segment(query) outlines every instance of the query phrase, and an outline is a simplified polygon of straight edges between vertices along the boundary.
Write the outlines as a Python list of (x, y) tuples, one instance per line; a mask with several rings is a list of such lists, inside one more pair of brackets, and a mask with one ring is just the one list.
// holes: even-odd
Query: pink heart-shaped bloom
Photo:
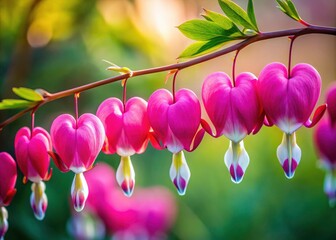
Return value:
[(33, 182), (38, 182), (42, 180), (47, 180), (51, 177), (51, 173), (52, 172), (48, 173), (50, 162), (50, 158), (47, 152), (51, 151), (52, 147), (51, 139), (49, 133), (44, 129), (40, 127), (34, 128), (32, 132), (28, 127), (22, 127), (17, 133), (15, 139), (15, 153), (18, 165), (20, 169), (24, 175), (27, 179)]
[(336, 152), (335, 148), (336, 144), (336, 127), (333, 127), (331, 121), (327, 118), (323, 118), (318, 124), (314, 132), (314, 137), (315, 145), (317, 148), (320, 159), (322, 161), (323, 165), (330, 169), (336, 169)]
[(329, 89), (327, 93), (327, 97), (326, 101), (328, 109), (328, 113), (331, 121), (331, 125), (332, 123), (333, 127), (336, 127), (336, 83), (334, 83)]
[(57, 117), (53, 122), (51, 128), (51, 137), (54, 144), (54, 147), (58, 155), (65, 166), (77, 174), (83, 172), (92, 167), (95, 160), (102, 148), (105, 136), (104, 128), (99, 118), (92, 114), (86, 113), (79, 117), (77, 121), (74, 117), (68, 114), (63, 114)]
[(200, 104), (195, 93), (187, 89), (181, 89), (175, 93), (175, 102), (171, 93), (165, 89), (159, 89), (151, 95), (148, 101), (148, 115), (150, 123), (155, 133), (164, 146), (172, 153), (177, 153), (184, 149), (188, 151), (194, 150), (198, 145), (203, 137), (204, 131), (198, 131), (201, 119), (201, 111)]
[(256, 87), (257, 79), (252, 73), (243, 73), (237, 76), (235, 86), (233, 86), (230, 78), (225, 72), (216, 72), (209, 75), (204, 81), (202, 89), (202, 97), (204, 105), (208, 115), (216, 130), (215, 138), (224, 135), (234, 142), (239, 142), (247, 135), (257, 128), (263, 116), (262, 113), (262, 106), (259, 101)]
[[(9, 205), (12, 199), (16, 192), (15, 185), (17, 177), (17, 173), (16, 164), (15, 160), (13, 159), (11, 155), (5, 152), (1, 152), (0, 155), (0, 210), (1, 212), (1, 207)], [(1, 233), (0, 236), (1, 238)]]
[(294, 132), (308, 121), (319, 97), (321, 88), (321, 77), (315, 68), (308, 64), (298, 64), (294, 66), (290, 74), (290, 78), (288, 78), (288, 71), (285, 65), (278, 63), (271, 63), (262, 70), (259, 77), (259, 90), (260, 98), (262, 103), (268, 120), (276, 125), (284, 132), (290, 134)]
[(137, 97), (130, 98), (125, 105), (117, 98), (109, 98), (102, 102), (97, 110), (97, 114), (104, 126), (106, 134), (103, 150), (106, 154), (112, 154), (116, 153), (121, 156), (130, 156), (136, 153), (140, 154), (140, 153), (144, 152), (147, 146), (149, 138), (148, 137), (150, 126), (147, 115), (147, 102), (141, 98)]

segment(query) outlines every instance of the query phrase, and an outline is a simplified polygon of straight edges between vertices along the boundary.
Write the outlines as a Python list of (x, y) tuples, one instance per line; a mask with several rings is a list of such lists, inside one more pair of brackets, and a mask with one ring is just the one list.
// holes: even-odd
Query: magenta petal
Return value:
[(336, 169), (336, 153), (335, 149), (336, 143), (336, 128), (332, 126), (332, 124), (329, 118), (325, 118), (320, 121), (316, 127), (314, 134), (315, 145), (318, 151), (319, 156), (322, 162), (330, 169)]
[(313, 119), (311, 120), (308, 119), (308, 120), (304, 125), (309, 128), (311, 128), (315, 126), (320, 120), (323, 116), (327, 108), (327, 106), (328, 105), (324, 104), (320, 106), (316, 109), (316, 110), (314, 114)]
[(165, 89), (159, 89), (154, 92), (150, 97), (148, 101), (148, 109), (147, 107), (148, 116), (150, 124), (160, 140), (165, 143), (167, 137), (168, 131), (168, 111), (169, 107), (173, 102), (173, 97), (171, 93), (167, 90)]
[(15, 187), (17, 176), (16, 162), (15, 161), (11, 156), (11, 155), (5, 152), (1, 152), (0, 155), (0, 207), (9, 205), (10, 202), (15, 193), (16, 192), (14, 187)]
[(125, 107), (124, 120), (124, 127), (126, 136), (128, 140), (128, 144), (132, 146), (136, 153), (141, 153), (145, 150), (148, 143), (148, 134), (150, 127), (149, 121), (147, 115), (147, 102), (141, 98), (135, 97), (128, 100)]
[(261, 127), (261, 120), (263, 112), (261, 104), (260, 104), (257, 91), (256, 78), (252, 73), (243, 73), (237, 76), (235, 86), (233, 86), (229, 77), (226, 73), (221, 72), (217, 72), (209, 75), (204, 81), (202, 89), (202, 96), (204, 105), (209, 117), (216, 129), (216, 136), (224, 135), (233, 141), (239, 142), (248, 134), (249, 134), (255, 129)]
[(286, 67), (280, 63), (271, 63), (264, 68), (260, 74), (258, 87), (261, 100), (265, 110), (265, 112), (269, 120), (275, 124), (283, 131), (287, 133), (292, 133), (304, 124), (308, 119), (313, 110), (316, 103), (319, 97), (321, 88), (321, 79), (319, 74), (311, 65), (305, 64), (297, 64), (292, 70), (290, 79), (288, 79), (288, 72)]
[(171, 105), (168, 111), (168, 122), (172, 132), (176, 137), (183, 145), (185, 149), (190, 149), (192, 141), (199, 127), (201, 118), (201, 113), (200, 104), (198, 100), (196, 95), (191, 90), (185, 89), (181, 89), (176, 93), (175, 100), (176, 102)]
[(48, 143), (48, 139), (45, 136), (41, 134), (36, 134), (31, 140), (29, 144), (28, 152), (31, 165), (33, 166), (33, 170), (37, 172), (41, 179), (44, 179), (48, 173), (50, 163), (50, 159), (48, 153), (49, 149), (46, 148), (50, 146)]
[(76, 173), (84, 171), (91, 167), (95, 159), (101, 150), (104, 140), (105, 132), (102, 124), (96, 116), (92, 114), (84, 114), (78, 119), (76, 127), (76, 120), (71, 115), (63, 114), (54, 120), (51, 127), (51, 135), (55, 149), (59, 156), (66, 166)]
[(335, 128), (336, 120), (336, 83), (334, 83), (329, 89), (327, 93), (327, 97), (326, 102), (328, 106), (328, 112), (331, 122), (331, 123)]
[(291, 164), (289, 163), (288, 159), (286, 159), (283, 164), (282, 167), (284, 171), (287, 178), (289, 179), (293, 178), (296, 169), (298, 164), (297, 163), (295, 159), (292, 159)]
[(97, 116), (102, 122), (104, 126), (106, 135), (106, 139), (104, 144), (103, 151), (107, 154), (113, 154), (116, 152), (116, 148), (117, 144), (122, 132), (123, 120), (122, 115), (123, 117), (123, 104), (119, 99), (115, 98), (109, 98), (101, 103), (97, 111)]

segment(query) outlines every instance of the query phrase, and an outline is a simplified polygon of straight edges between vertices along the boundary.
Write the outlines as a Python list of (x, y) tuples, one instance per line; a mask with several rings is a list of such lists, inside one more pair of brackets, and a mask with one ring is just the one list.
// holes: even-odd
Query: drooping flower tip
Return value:
[(231, 180), (235, 183), (237, 184), (241, 182), (243, 178), (244, 174), (244, 172), (240, 165), (239, 164), (235, 166), (234, 164), (231, 164), (230, 169)]
[(0, 207), (0, 239), (3, 240), (4, 236), (8, 229), (8, 223), (7, 218), (8, 220), (8, 214), (7, 210), (3, 207)]
[(245, 150), (243, 141), (238, 142), (238, 143), (230, 141), (230, 144), (228, 149), (225, 154), (224, 158), (224, 162), (226, 166), (230, 173), (232, 181), (237, 184), (241, 182), (242, 181), (250, 160), (246, 150)]
[(116, 173), (116, 177), (117, 181), (123, 192), (127, 197), (131, 196), (133, 192), (135, 184), (135, 174), (133, 166), (131, 160), (129, 156), (123, 156), (122, 155), (121, 160)]
[(283, 164), (282, 167), (284, 171), (286, 177), (289, 179), (293, 178), (298, 164), (297, 163), (295, 159), (292, 159), (291, 164), (289, 160), (288, 162), (288, 159), (286, 159)]
[(36, 219), (41, 220), (43, 220), (44, 219), (48, 204), (48, 201), (47, 196), (45, 193), (45, 186), (44, 182), (40, 181), (40, 182), (32, 184), (32, 192), (30, 198), (30, 204), (36, 218)]
[(134, 188), (134, 181), (131, 179), (128, 178), (126, 179), (121, 183), (121, 187), (123, 192), (125, 196), (130, 197), (132, 196)]
[(331, 122), (332, 126), (335, 127), (336, 127), (336, 83), (334, 83), (329, 89), (327, 93), (327, 98), (326, 100), (328, 108), (328, 112)]
[(180, 151), (180, 152), (173, 154), (173, 158), (170, 170), (170, 176), (171, 180), (175, 186), (179, 195), (185, 195), (188, 183), (191, 175), (190, 170), (186, 161), (183, 151)]
[(187, 183), (185, 179), (181, 176), (176, 176), (173, 181), (174, 184), (178, 192), (178, 194), (182, 196), (185, 195), (187, 187)]
[(87, 200), (89, 193), (89, 189), (86, 181), (84, 177), (83, 173), (79, 173), (75, 175), (72, 185), (71, 190), (71, 198), (74, 209), (78, 212), (82, 211), (84, 209), (86, 200)]
[(284, 132), (282, 141), (280, 145), (278, 146), (277, 151), (277, 156), (280, 163), (284, 171), (286, 177), (289, 179), (293, 178), (297, 167), (299, 164), (301, 157), (301, 150), (297, 144), (296, 141), (296, 137), (295, 133), (291, 134), (287, 134), (285, 133)]

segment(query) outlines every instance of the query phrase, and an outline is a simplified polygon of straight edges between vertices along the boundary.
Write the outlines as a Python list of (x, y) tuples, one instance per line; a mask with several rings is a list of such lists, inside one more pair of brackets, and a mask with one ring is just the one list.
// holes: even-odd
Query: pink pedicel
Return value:
[(326, 100), (328, 108), (328, 115), (319, 122), (315, 129), (314, 134), (314, 141), (320, 161), (320, 165), (326, 172), (324, 183), (324, 190), (329, 199), (330, 205), (335, 207), (336, 201), (336, 148), (335, 150), (336, 142), (336, 118), (336, 86), (334, 83), (327, 92), (327, 96)]
[(295, 175), (295, 170), (301, 159), (301, 151), (296, 142), (295, 132), (302, 126), (311, 127), (317, 123), (323, 115), (326, 108), (325, 104), (317, 109), (313, 117), (312, 122), (309, 118), (312, 113), (320, 95), (321, 87), (321, 78), (317, 70), (310, 65), (302, 63), (293, 67), (288, 77), (288, 70), (285, 65), (278, 63), (270, 63), (260, 73), (258, 85), (260, 98), (263, 105), (266, 116), (266, 121), (269, 126), (274, 124), (282, 130), (284, 134), (282, 142), (277, 149), (277, 157), (283, 168), (287, 178), (291, 178)]
[(17, 178), (17, 172), (16, 163), (14, 159), (13, 159), (11, 155), (5, 152), (0, 152), (0, 239), (4, 239), (3, 238), (8, 229), (8, 213), (5, 207), (10, 204), (16, 192), (15, 186)]
[(103, 125), (99, 119), (99, 118), (92, 114), (87, 113), (82, 115), (77, 119), (68, 114), (62, 114), (53, 121), (51, 128), (51, 136), (56, 152), (52, 155), (57, 159), (54, 159), (56, 164), (62, 171), (71, 170), (76, 174), (72, 183), (71, 192), (71, 197), (73, 205), (76, 211), (80, 211), (84, 208), (86, 199), (87, 199), (89, 192), (83, 173), (93, 167), (94, 162), (102, 148), (105, 137), (105, 133)]
[(30, 198), (30, 204), (35, 216), (39, 221), (44, 219), (47, 207), (47, 197), (45, 193), (46, 186), (43, 181), (48, 181), (52, 174), (51, 169), (49, 172), (50, 160), (49, 152), (52, 150), (52, 142), (49, 133), (44, 129), (40, 127), (35, 127), (32, 131), (27, 127), (22, 127), (17, 133), (15, 139), (15, 152), (18, 165), (24, 176), (24, 183), (28, 180), (33, 181), (31, 189), (32, 191)]
[(204, 130), (200, 128), (201, 116), (201, 109), (199, 101), (195, 93), (187, 89), (181, 89), (173, 96), (167, 89), (159, 89), (151, 95), (148, 101), (148, 116), (155, 135), (158, 141), (173, 154), (172, 164), (170, 170), (170, 177), (172, 181), (177, 188), (179, 194), (184, 196), (190, 176), (190, 172), (182, 150), (192, 151), (197, 148), (204, 135)]
[(224, 161), (231, 175), (231, 178), (234, 183), (238, 183), (242, 181), (244, 174), (249, 163), (249, 157), (244, 147), (243, 140), (248, 134), (258, 132), (263, 122), (263, 109), (258, 97), (257, 84), (257, 78), (251, 73), (242, 73), (238, 75), (235, 81), (235, 86), (227, 74), (223, 72), (216, 72), (207, 76), (203, 84), (202, 91), (202, 98), (204, 106), (211, 122), (215, 129), (214, 132), (208, 123), (203, 120), (202, 125), (207, 132), (214, 137), (218, 137), (223, 135), (230, 139), (230, 144), (229, 148), (225, 154)]
[(105, 128), (106, 136), (103, 148), (103, 152), (107, 154), (112, 154), (116, 153), (122, 158), (116, 173), (118, 183), (126, 196), (131, 196), (133, 192), (135, 183), (135, 172), (130, 157), (136, 153), (139, 154), (143, 153), (146, 149), (149, 139), (150, 124), (147, 115), (147, 102), (141, 98), (137, 97), (133, 97), (126, 102), (125, 104), (117, 98), (109, 98), (102, 102), (98, 108), (97, 113)]

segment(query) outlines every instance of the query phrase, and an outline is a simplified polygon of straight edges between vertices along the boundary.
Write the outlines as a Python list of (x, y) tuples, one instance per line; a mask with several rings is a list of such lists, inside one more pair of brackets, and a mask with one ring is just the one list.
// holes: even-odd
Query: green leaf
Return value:
[(254, 26), (256, 29), (257, 30), (258, 30), (257, 23), (254, 11), (253, 0), (249, 0), (247, 8), (247, 13), (249, 18), (251, 22)]
[(217, 24), (213, 22), (196, 19), (194, 20), (190, 20), (181, 24), (178, 28), (185, 36), (191, 39), (199, 41), (207, 41), (215, 38), (222, 37), (227, 37), (235, 33), (231, 30), (226, 30)]
[(251, 29), (257, 31), (259, 30), (254, 26), (249, 17), (247, 13), (238, 5), (230, 0), (218, 0), (219, 4), (223, 11), (233, 22), (242, 26), (245, 28)]
[(43, 97), (38, 93), (32, 89), (21, 87), (19, 88), (14, 88), (12, 89), (15, 94), (24, 99), (31, 101), (39, 101), (43, 100)]
[(301, 18), (298, 13), (295, 6), (291, 0), (276, 0), (279, 6), (278, 6), (281, 11), (282, 11), (288, 16), (296, 21), (300, 21), (301, 19)]
[(230, 41), (232, 41), (232, 39), (226, 38), (227, 39), (221, 38), (217, 39), (213, 39), (209, 41), (198, 41), (190, 45), (182, 52), (178, 58), (190, 58), (202, 55), (208, 53), (217, 49), (221, 47), (226, 43)]
[(219, 13), (212, 11), (204, 9), (205, 14), (201, 15), (208, 21), (211, 21), (217, 24), (224, 29), (227, 30), (231, 37), (232, 36), (243, 36), (243, 35), (239, 28), (227, 17)]
[(34, 105), (35, 103), (30, 101), (18, 99), (3, 99), (0, 103), (0, 110), (11, 109), (22, 108), (26, 108)]

